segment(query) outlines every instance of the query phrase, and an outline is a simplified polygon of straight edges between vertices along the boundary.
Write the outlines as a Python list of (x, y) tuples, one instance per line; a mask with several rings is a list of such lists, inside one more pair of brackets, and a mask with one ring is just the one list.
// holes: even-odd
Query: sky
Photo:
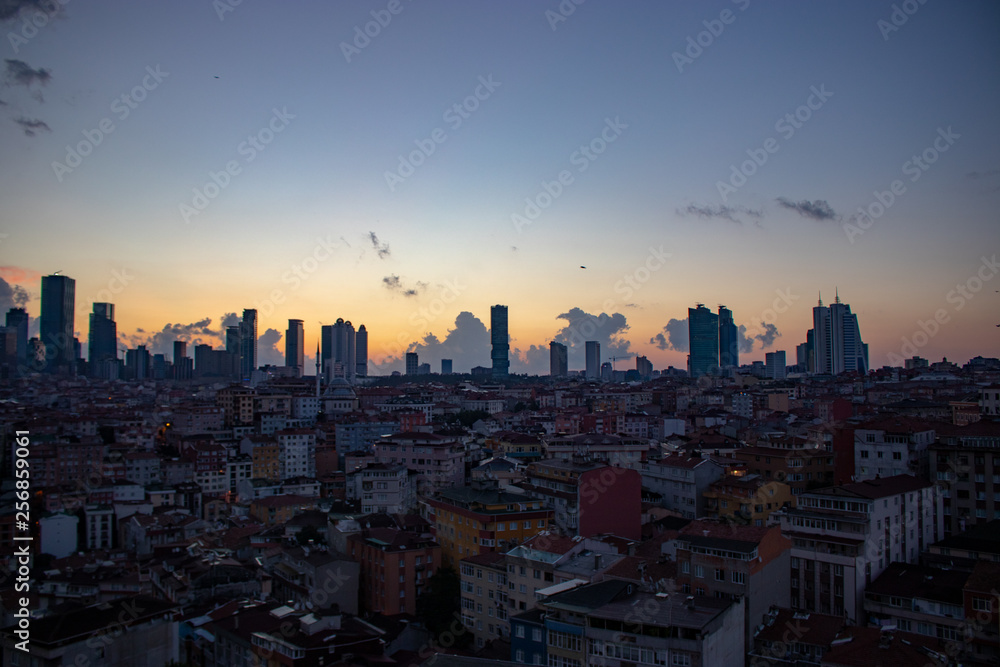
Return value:
[(741, 362), (763, 359), (766, 351), (785, 350), (791, 363), (812, 322), (812, 306), (839, 297), (855, 311), (874, 368), (914, 355), (963, 362), (975, 355), (1000, 356), (1000, 215), (1000, 6), (993, 2), (759, 1), (662, 2), (407, 0), (278, 3), (259, 0), (40, 2), (0, 0), (0, 309), (21, 304), (38, 317), (41, 276), (58, 271), (76, 280), (76, 332), (85, 343), (91, 302), (114, 302), (121, 346), (147, 344), (169, 356), (173, 339), (222, 345), (217, 334), (246, 308), (258, 309), (261, 362), (281, 363), (288, 318), (305, 320), (306, 348), (314, 350), (321, 326), (340, 318), (367, 325), (372, 374), (402, 370), (401, 355), (413, 349), (437, 371), (440, 358), (453, 358), (456, 372), (489, 363), (490, 306), (508, 305), (512, 372), (548, 373), (548, 341), (570, 343), (570, 369), (584, 367), (583, 340), (598, 340), (619, 371), (635, 367), (634, 356), (646, 355), (657, 368), (685, 367), (687, 307), (727, 305), (742, 330)]

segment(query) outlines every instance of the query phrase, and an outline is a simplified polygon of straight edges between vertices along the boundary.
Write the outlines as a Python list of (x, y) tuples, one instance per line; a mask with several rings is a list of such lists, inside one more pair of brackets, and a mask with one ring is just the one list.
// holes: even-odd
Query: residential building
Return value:
[[(743, 615), (746, 624), (741, 635), (749, 638), (754, 627), (765, 620), (770, 606), (789, 606), (789, 572), (791, 541), (782, 535), (779, 527), (742, 526), (711, 521), (696, 520), (681, 528), (675, 539), (664, 543), (663, 552), (673, 558), (677, 564), (677, 582), (683, 595), (706, 596), (729, 600), (737, 600), (744, 609)], [(743, 649), (744, 654), (751, 649), (749, 642)]]
[(725, 466), (707, 457), (674, 454), (657, 460), (650, 460), (641, 464), (641, 472), (642, 486), (661, 496), (663, 506), (679, 513), (683, 518), (695, 519), (706, 515), (705, 493), (713, 483), (720, 479), (725, 473)]
[(505, 555), (500, 552), (486, 552), (461, 559), (459, 568), (461, 592), (461, 611), (463, 623), (474, 635), (476, 648), (482, 648), (488, 642), (498, 639), (508, 639), (510, 635), (508, 619), (508, 581)]
[(943, 536), (940, 489), (930, 483), (908, 475), (890, 477), (819, 489), (799, 495), (796, 507), (778, 513), (783, 534), (792, 540), (791, 567), (791, 604), (793, 608), (846, 617), (860, 624), (864, 618), (863, 592), (893, 561), (916, 563), (921, 552)]
[(415, 616), (417, 612), (416, 604), (428, 580), (441, 565), (441, 548), (430, 535), (389, 527), (371, 527), (348, 536), (347, 541), (348, 554), (360, 564), (360, 592), (363, 610), (367, 613), (377, 613), (389, 616), (404, 614)]
[(885, 417), (860, 424), (854, 428), (854, 460), (855, 464), (854, 481), (906, 474), (927, 478), (929, 473), (928, 449), (936, 440), (935, 428), (932, 423), (905, 417)]
[(579, 460), (544, 459), (527, 465), (526, 481), (519, 485), (529, 497), (540, 499), (555, 511), (554, 521), (565, 534), (589, 537), (600, 534), (611, 534), (633, 540), (641, 538), (641, 476), (638, 471), (627, 468), (610, 466), (599, 462)]
[(468, 556), (496, 550), (506, 550), (540, 532), (549, 529), (553, 518), (553, 511), (538, 500), (519, 495), (475, 485), (470, 487), (460, 486), (444, 489), (423, 501), (432, 515), (428, 517), (434, 527), (434, 535), (441, 546), (444, 565), (453, 564)]
[(985, 419), (965, 426), (942, 426), (937, 429), (938, 441), (931, 445), (929, 458), (930, 478), (942, 486), (944, 500), (945, 534), (950, 535), (961, 533), (973, 527), (1000, 518), (1000, 422)]
[(757, 475), (726, 475), (710, 485), (704, 493), (706, 518), (722, 519), (728, 522), (757, 526), (766, 525), (771, 514), (784, 507), (793, 507), (796, 499), (788, 485), (775, 480), (767, 481)]

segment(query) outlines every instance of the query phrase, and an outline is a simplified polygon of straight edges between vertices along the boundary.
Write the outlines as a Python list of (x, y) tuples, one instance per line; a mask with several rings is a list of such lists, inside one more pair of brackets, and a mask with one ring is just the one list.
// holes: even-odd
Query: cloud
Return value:
[(28, 119), (23, 117), (19, 117), (14, 120), (14, 122), (21, 127), (26, 136), (35, 136), (37, 131), (43, 130), (51, 133), (51, 128), (43, 121), (36, 119)]
[(741, 354), (746, 354), (752, 352), (756, 343), (759, 342), (761, 351), (771, 346), (775, 340), (780, 334), (775, 325), (761, 321), (760, 324), (762, 330), (751, 335), (747, 334), (748, 330), (745, 325), (739, 325), (738, 330), (738, 349)]
[(438, 339), (433, 333), (427, 333), (422, 340), (410, 344), (407, 351), (418, 353), (419, 363), (430, 363), (433, 372), (440, 372), (440, 359), (453, 359), (453, 371), (461, 373), (468, 372), (475, 366), (489, 366), (491, 345), (490, 334), (485, 324), (470, 312), (462, 310), (456, 318), (454, 328), (450, 329), (443, 340)]
[(992, 169), (988, 170), (967, 172), (965, 177), (970, 180), (978, 180), (991, 178), (1000, 174), (1000, 169)]
[(406, 297), (411, 297), (416, 296), (427, 288), (428, 284), (425, 282), (418, 281), (413, 289), (405, 287), (401, 279), (398, 275), (392, 274), (391, 275), (383, 277), (382, 282), (384, 287), (391, 291), (396, 292)]
[(553, 339), (568, 346), (568, 362), (571, 369), (581, 369), (585, 367), (585, 341), (597, 341), (600, 345), (602, 363), (614, 357), (620, 360), (635, 356), (630, 350), (630, 342), (623, 336), (628, 330), (626, 315), (619, 313), (608, 314), (604, 313), (597, 315), (589, 313), (578, 307), (574, 307), (556, 318), (566, 320), (567, 324), (557, 332)]
[(380, 244), (379, 240), (375, 232), (370, 231), (368, 236), (373, 248), (376, 252), (379, 259), (385, 259), (389, 257), (391, 253), (388, 244)]
[(547, 375), (550, 370), (550, 352), (548, 346), (531, 345), (528, 349), (524, 350), (518, 349), (512, 349), (510, 356), (510, 372), (517, 374), (542, 375)]
[[(682, 352), (688, 352), (690, 346), (689, 341), (688, 318), (682, 319), (671, 319), (661, 332), (652, 337), (649, 342), (661, 350), (672, 350)], [(748, 335), (748, 328), (744, 325), (738, 325), (738, 349), (741, 354), (747, 354), (753, 351), (756, 343), (760, 342), (760, 349), (769, 348), (780, 334), (774, 324), (760, 322), (761, 331)]]
[(239, 325), (241, 318), (237, 313), (233, 312), (231, 313), (225, 313), (220, 319), (220, 336), (224, 337), (226, 327)]
[[(219, 332), (211, 327), (212, 319), (208, 317), (189, 324), (175, 323), (167, 323), (160, 331), (149, 333), (142, 329), (137, 329), (135, 334), (119, 334), (119, 343), (131, 349), (144, 344), (151, 354), (166, 354), (168, 358), (172, 358), (173, 352), (173, 343), (178, 340), (185, 341), (191, 346), (202, 344), (216, 345), (221, 337)], [(189, 356), (193, 356), (193, 350), (189, 350)]]
[(714, 207), (710, 205), (701, 205), (691, 204), (682, 209), (676, 209), (677, 214), (683, 217), (693, 216), (702, 219), (721, 219), (740, 224), (745, 221), (738, 216), (744, 216), (758, 220), (763, 216), (762, 210), (756, 210), (741, 206), (733, 206), (719, 205)]
[(268, 328), (264, 333), (258, 336), (258, 366), (270, 365), (279, 366), (283, 366), (285, 362), (285, 356), (283, 352), (279, 350), (278, 345), (282, 338), (282, 333), (272, 328)]
[(839, 215), (835, 212), (826, 200), (816, 200), (814, 201), (804, 200), (796, 202), (783, 197), (780, 197), (775, 200), (783, 207), (795, 211), (801, 216), (819, 221), (834, 220), (839, 219)]
[(8, 80), (15, 85), (21, 85), (29, 87), (36, 83), (43, 85), (47, 84), (51, 79), (51, 71), (43, 68), (35, 69), (23, 61), (16, 59), (5, 59), (6, 67), (6, 75)]
[(688, 319), (685, 318), (681, 319), (671, 319), (663, 328), (662, 332), (655, 335), (649, 342), (661, 350), (672, 350), (686, 352), (689, 350), (689, 342)]
[(4, 278), (0, 278), (0, 315), (5, 315), (10, 308), (20, 307), (24, 307), (30, 299), (28, 292), (20, 285), (8, 283)]
[(62, 10), (61, 4), (48, 0), (0, 0), (0, 22), (17, 18), (22, 11), (33, 10), (39, 11), (49, 16)]

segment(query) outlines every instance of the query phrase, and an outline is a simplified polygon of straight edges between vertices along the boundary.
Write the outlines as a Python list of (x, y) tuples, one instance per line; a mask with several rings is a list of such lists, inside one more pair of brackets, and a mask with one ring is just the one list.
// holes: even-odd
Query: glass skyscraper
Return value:
[(690, 377), (698, 377), (708, 374), (717, 374), (719, 366), (719, 316), (712, 312), (702, 304), (697, 304), (697, 309), (688, 308), (688, 319), (690, 352), (688, 364)]
[(508, 307), (504, 305), (496, 305), (491, 307), (491, 339), (492, 349), (491, 353), (493, 377), (503, 377), (509, 374), (509, 346), (508, 323)]
[(68, 370), (75, 362), (74, 320), (75, 314), (75, 280), (58, 274), (42, 277), (40, 332), (41, 343), (45, 346), (46, 368), (50, 373), (62, 369)]
[(730, 368), (735, 368), (739, 366), (738, 329), (734, 323), (732, 311), (720, 304), (718, 312), (719, 326), (719, 364), (723, 369)]

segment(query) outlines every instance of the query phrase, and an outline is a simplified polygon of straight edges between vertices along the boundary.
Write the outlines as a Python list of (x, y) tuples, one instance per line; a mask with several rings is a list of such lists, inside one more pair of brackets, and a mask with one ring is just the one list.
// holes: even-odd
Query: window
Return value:
[(683, 561), (681, 564), (681, 572), (684, 574), (689, 574), (690, 572), (690, 561)]
[(520, 663), (524, 663), (524, 651), (520, 649), (519, 649), (515, 651), (515, 661)]
[(718, 567), (715, 571), (715, 581), (725, 581), (725, 570)]
[(691, 663), (690, 654), (682, 653), (674, 651), (671, 664), (678, 667), (690, 667)]
[(542, 642), (542, 630), (539, 628), (532, 628), (532, 640), (535, 642)]
[(522, 625), (516, 625), (515, 628), (515, 637), (520, 638), (525, 638), (525, 627)]
[(975, 611), (992, 612), (992, 601), (990, 597), (973, 596), (972, 602), (973, 610)]
[(745, 573), (733, 571), (731, 577), (733, 583), (741, 584), (745, 584)]
[(695, 570), (695, 576), (699, 578), (704, 578), (704, 567), (701, 565), (696, 565)]

